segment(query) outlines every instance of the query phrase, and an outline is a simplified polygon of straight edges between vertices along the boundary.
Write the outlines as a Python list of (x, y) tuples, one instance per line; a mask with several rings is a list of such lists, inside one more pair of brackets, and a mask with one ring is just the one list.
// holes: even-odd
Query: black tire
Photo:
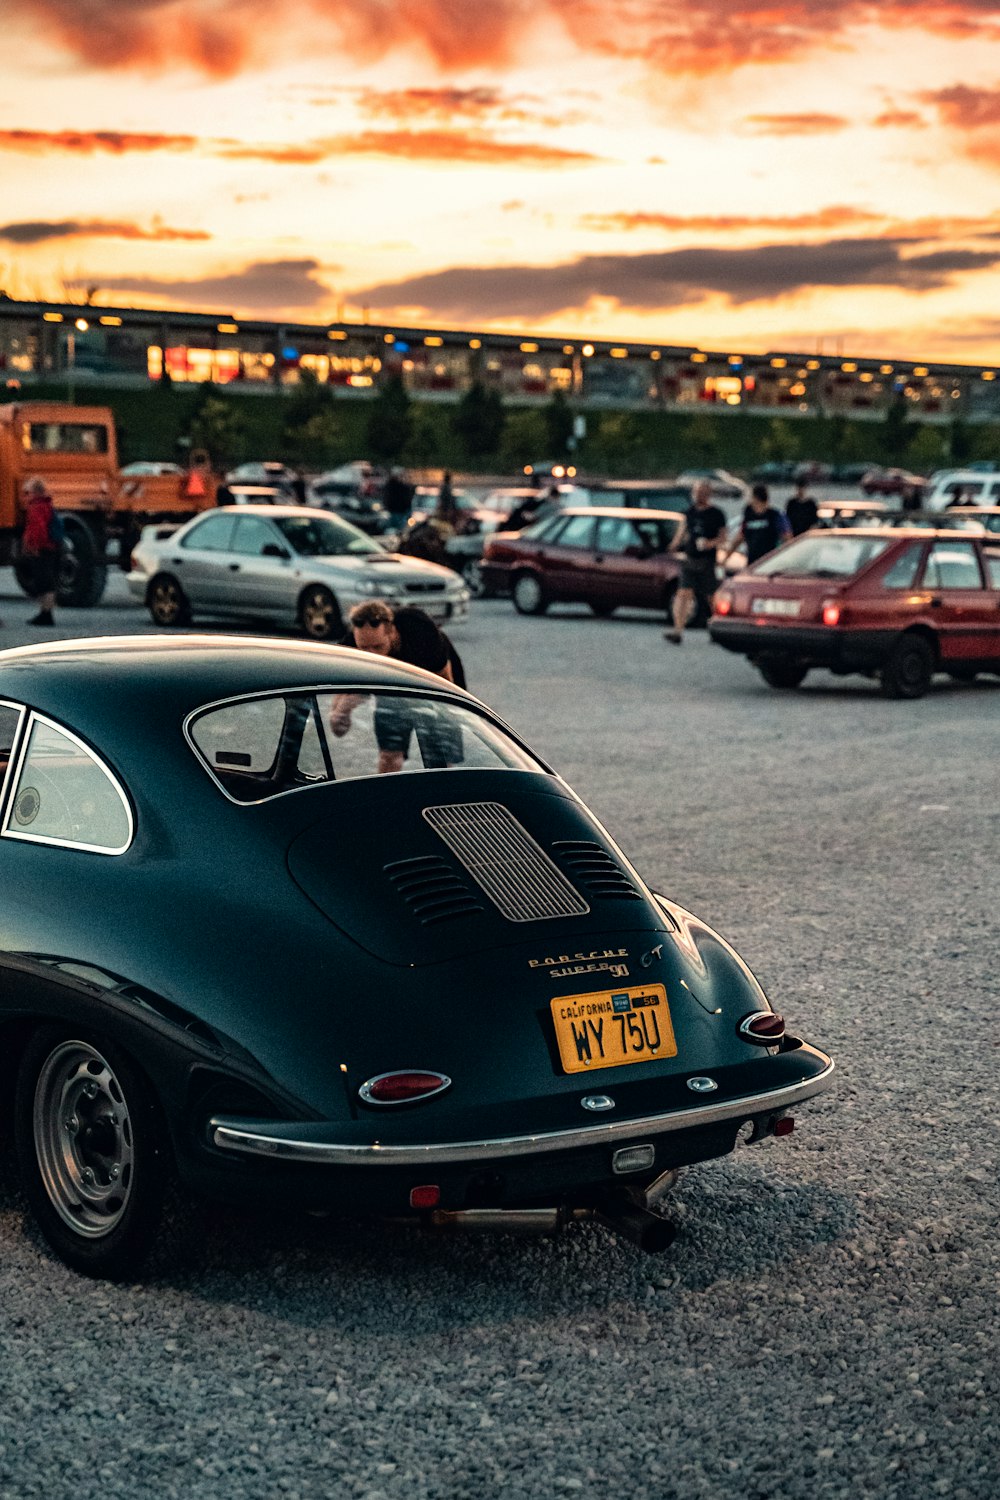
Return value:
[(311, 639), (319, 641), (338, 640), (344, 635), (344, 627), (338, 604), (332, 592), (323, 585), (310, 585), (301, 595), (299, 607), (299, 621), (303, 633)]
[(614, 604), (610, 604), (591, 600), (589, 606), (593, 614), (598, 618), (610, 618), (614, 613), (618, 606)]
[(512, 586), (512, 598), (515, 609), (523, 615), (543, 615), (549, 604), (543, 585), (534, 572), (522, 571), (515, 576)]
[(15, 1098), (15, 1145), (24, 1192), (41, 1233), (58, 1256), (72, 1268), (97, 1278), (131, 1279), (149, 1250), (160, 1223), (170, 1167), (167, 1133), (151, 1086), (128, 1056), (110, 1043), (55, 1027), (41, 1029), (28, 1044), (19, 1065)]
[(807, 665), (793, 658), (773, 658), (759, 661), (757, 665), (763, 679), (772, 688), (786, 690), (795, 689), (804, 681), (809, 669)]
[(975, 680), (977, 673), (977, 669), (970, 667), (953, 667), (948, 669), (948, 675), (952, 680), (966, 683), (970, 683)]
[(935, 653), (931, 643), (924, 635), (907, 632), (896, 642), (880, 671), (880, 680), (883, 692), (888, 697), (896, 699), (917, 699), (925, 695), (929, 688), (935, 667)]
[(63, 513), (64, 541), (59, 567), (57, 589), (57, 604), (67, 607), (93, 607), (101, 600), (106, 586), (107, 572), (103, 542), (81, 517)]
[(178, 580), (172, 575), (164, 573), (154, 576), (147, 587), (146, 606), (154, 623), (167, 629), (187, 625), (191, 619), (191, 605)]

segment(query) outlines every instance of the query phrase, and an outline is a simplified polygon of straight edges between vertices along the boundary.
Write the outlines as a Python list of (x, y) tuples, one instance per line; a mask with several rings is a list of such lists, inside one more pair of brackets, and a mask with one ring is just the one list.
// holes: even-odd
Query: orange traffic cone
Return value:
[(188, 474), (184, 492), (185, 496), (189, 498), (204, 498), (207, 492), (203, 476), (199, 469), (191, 469)]

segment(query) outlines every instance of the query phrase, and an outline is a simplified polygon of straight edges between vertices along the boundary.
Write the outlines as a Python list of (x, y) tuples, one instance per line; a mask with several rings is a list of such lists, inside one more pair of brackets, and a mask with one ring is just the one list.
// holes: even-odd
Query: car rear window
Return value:
[(835, 535), (814, 532), (793, 541), (752, 567), (751, 572), (756, 576), (785, 577), (845, 578), (852, 577), (882, 554), (890, 543), (890, 538)]
[(294, 790), (379, 775), (449, 769), (542, 771), (543, 767), (489, 719), (463, 704), (410, 692), (315, 689), (233, 701), (194, 713), (186, 725), (189, 739), (204, 766), (225, 793), (239, 803), (257, 803)]

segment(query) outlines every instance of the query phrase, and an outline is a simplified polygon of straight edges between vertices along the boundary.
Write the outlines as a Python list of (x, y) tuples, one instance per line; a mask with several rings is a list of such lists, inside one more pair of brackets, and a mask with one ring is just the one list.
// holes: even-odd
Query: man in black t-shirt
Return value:
[[(349, 615), (350, 631), (343, 643), (420, 667), (464, 688), (466, 683), (462, 661), (449, 638), (424, 611), (414, 606), (393, 607), (383, 600), (373, 599), (354, 606)], [(425, 768), (458, 764), (462, 761), (461, 732), (452, 724), (429, 722), (425, 711), (416, 716), (412, 707), (403, 696), (379, 698), (375, 712), (374, 725), (379, 752), (379, 773), (400, 771), (409, 752), (412, 735), (415, 729)], [(339, 738), (349, 731), (352, 712), (364, 695), (338, 694), (330, 711), (330, 729)]]
[(772, 551), (789, 536), (789, 523), (779, 511), (770, 506), (767, 487), (759, 483), (753, 487), (750, 504), (745, 509), (739, 534), (739, 540), (745, 547), (748, 564), (752, 564)]
[(664, 631), (665, 638), (675, 644), (682, 644), (685, 627), (697, 605), (701, 604), (709, 611), (716, 586), (716, 567), (718, 551), (725, 544), (726, 518), (721, 509), (711, 503), (711, 488), (707, 481), (699, 480), (692, 490), (692, 504), (669, 550), (673, 554), (682, 553), (684, 558), (673, 603), (673, 628)]
[(794, 495), (787, 502), (785, 512), (792, 536), (801, 535), (816, 526), (818, 519), (818, 509), (815, 500), (807, 494), (807, 485), (804, 479), (796, 480)]

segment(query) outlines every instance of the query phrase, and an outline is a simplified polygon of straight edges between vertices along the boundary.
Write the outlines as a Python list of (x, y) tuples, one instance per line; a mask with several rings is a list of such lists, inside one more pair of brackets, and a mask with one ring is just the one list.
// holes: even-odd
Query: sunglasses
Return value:
[(350, 622), (352, 626), (375, 626), (392, 623), (392, 616), (388, 611), (380, 610), (362, 610), (351, 615)]

